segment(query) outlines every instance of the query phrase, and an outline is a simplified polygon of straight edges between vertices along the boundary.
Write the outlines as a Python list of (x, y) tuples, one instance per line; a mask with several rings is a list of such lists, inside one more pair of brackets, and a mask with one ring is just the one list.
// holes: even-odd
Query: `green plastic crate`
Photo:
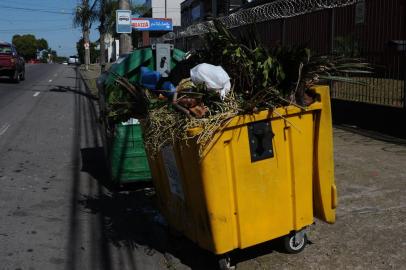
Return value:
[(142, 138), (142, 130), (137, 120), (130, 120), (129, 122), (117, 124), (115, 128), (115, 132), (111, 142), (111, 147), (109, 152), (110, 156), (111, 175), (114, 183), (119, 184), (123, 184), (137, 182), (147, 182), (151, 180), (151, 175), (147, 157)]

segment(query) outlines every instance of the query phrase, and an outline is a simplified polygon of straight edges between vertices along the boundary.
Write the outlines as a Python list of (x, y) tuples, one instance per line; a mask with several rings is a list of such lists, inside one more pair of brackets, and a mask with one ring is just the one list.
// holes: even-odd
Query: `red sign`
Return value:
[(133, 28), (146, 29), (150, 28), (150, 22), (148, 20), (138, 19), (133, 19), (132, 22), (132, 26)]

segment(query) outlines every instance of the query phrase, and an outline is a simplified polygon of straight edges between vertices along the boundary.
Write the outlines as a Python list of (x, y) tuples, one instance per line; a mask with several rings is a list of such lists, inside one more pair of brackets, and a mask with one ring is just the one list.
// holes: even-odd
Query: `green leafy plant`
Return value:
[(288, 103), (296, 103), (303, 106), (303, 97), (306, 90), (319, 83), (330, 81), (341, 81), (351, 83), (360, 83), (352, 79), (350, 75), (371, 73), (371, 67), (360, 59), (347, 57), (343, 55), (312, 55), (311, 50), (303, 46), (278, 46), (269, 49), (262, 45), (254, 29), (246, 36), (238, 40), (221, 22), (214, 20), (214, 30), (206, 35), (203, 50), (200, 54), (200, 61), (222, 66), (228, 73), (232, 79), (235, 93), (242, 98), (242, 107), (247, 111), (257, 108), (268, 107), (276, 107)]
[[(368, 64), (357, 59), (336, 55), (323, 56), (313, 55), (310, 50), (304, 46), (267, 48), (260, 43), (257, 38), (249, 36), (238, 40), (220, 21), (214, 21), (215, 30), (204, 36), (204, 47), (200, 50), (196, 50), (183, 64), (187, 67), (192, 67), (200, 63), (207, 63), (223, 67), (231, 79), (232, 89), (223, 101), (215, 91), (210, 91), (205, 87), (194, 86), (184, 92), (180, 89), (183, 82), (188, 81), (187, 77), (179, 83), (173, 100), (163, 101), (139, 86), (132, 86), (126, 83), (120, 83), (123, 78), (117, 77), (117, 82), (123, 91), (115, 96), (110, 97), (116, 107), (111, 111), (117, 119), (131, 115), (140, 115), (140, 107), (145, 115), (144, 127), (146, 146), (154, 153), (158, 153), (161, 147), (172, 141), (189, 139), (188, 130), (198, 127), (200, 131), (193, 135), (201, 146), (200, 153), (209, 145), (215, 133), (219, 131), (228, 121), (237, 115), (251, 113), (264, 109), (274, 109), (278, 107), (292, 104), (303, 109), (307, 105), (305, 97), (311, 87), (317, 84), (333, 80), (354, 83), (358, 83), (349, 77), (353, 74), (371, 73), (371, 69)], [(192, 109), (177, 102), (180, 96), (190, 99), (195, 99), (194, 104), (200, 104), (208, 112), (202, 117), (193, 117), (190, 113)], [(127, 98), (128, 102), (124, 104), (120, 103)], [(189, 69), (184, 74), (189, 75)]]

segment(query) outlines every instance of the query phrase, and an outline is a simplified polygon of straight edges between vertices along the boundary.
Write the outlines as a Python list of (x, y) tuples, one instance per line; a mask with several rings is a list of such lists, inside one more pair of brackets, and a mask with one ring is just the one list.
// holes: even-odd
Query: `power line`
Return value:
[(37, 12), (49, 13), (53, 14), (68, 15), (72, 15), (73, 13), (74, 12), (56, 11), (48, 10), (44, 9), (40, 9), (28, 8), (21, 7), (9, 6), (0, 4), (0, 8), (16, 10), (26, 11)]
[[(18, 22), (36, 22), (34, 23), (39, 22), (60, 22), (63, 20), (59, 19), (54, 19), (44, 20), (40, 20), (36, 18), (31, 18), (33, 19), (18, 19)], [(5, 22), (15, 22), (15, 18), (9, 19), (0, 18), (0, 21)]]
[[(41, 0), (13, 0), (13, 5), (20, 6), (27, 6), (27, 4), (31, 4), (35, 1), (35, 8), (40, 9), (51, 10), (49, 9), (57, 10), (61, 10), (63, 6), (65, 7), (69, 6), (69, 9), (71, 9), (71, 5), (69, 3), (65, 3), (63, 2), (68, 2), (63, 0), (55, 1), (56, 0), (52, 1), (57, 3), (49, 3), (50, 0)], [(6, 2), (6, 1), (2, 1), (0, 0), (0, 2)], [(7, 1), (9, 2), (11, 2), (12, 1)], [(64, 3), (59, 3), (62, 2)]]
[(26, 32), (49, 32), (53, 31), (70, 30), (74, 30), (74, 28), (55, 28), (53, 29), (21, 29), (5, 30), (1, 30), (0, 28), (0, 33), (9, 33)]

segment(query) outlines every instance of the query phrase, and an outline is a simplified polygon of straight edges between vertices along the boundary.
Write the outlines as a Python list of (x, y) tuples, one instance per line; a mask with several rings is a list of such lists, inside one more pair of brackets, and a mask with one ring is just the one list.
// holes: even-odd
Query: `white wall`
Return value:
[(165, 1), (166, 3), (167, 18), (172, 18), (173, 24), (175, 26), (180, 26), (181, 24), (181, 14), (180, 3), (184, 1), (182, 0), (151, 0), (152, 13), (152, 17), (155, 18), (165, 18)]
[(119, 40), (115, 40), (111, 35), (107, 34), (106, 33), (105, 40), (107, 52), (107, 61), (108, 63), (112, 61), (113, 62), (117, 60), (119, 56)]

